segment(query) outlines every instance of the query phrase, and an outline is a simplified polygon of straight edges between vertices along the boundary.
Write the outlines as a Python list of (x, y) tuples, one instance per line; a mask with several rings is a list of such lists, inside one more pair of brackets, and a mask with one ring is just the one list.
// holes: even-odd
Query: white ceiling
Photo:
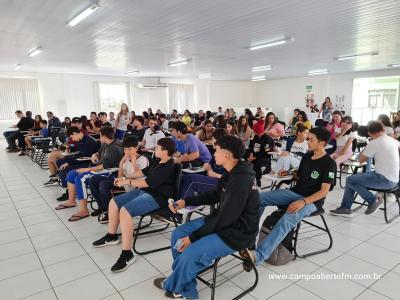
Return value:
[[(66, 27), (67, 22), (90, 4), (90, 0), (0, 0), (0, 70), (11, 71), (17, 63), (22, 64), (21, 71), (74, 73), (82, 74), (123, 75), (129, 70), (140, 69), (140, 76), (184, 77), (196, 77), (201, 73), (213, 73), (214, 79), (235, 80), (247, 80), (252, 77), (250, 67), (269, 64), (274, 66), (273, 70), (265, 72), (268, 78), (278, 78), (304, 76), (308, 70), (326, 68), (332, 73), (339, 73), (386, 68), (387, 64), (400, 63), (400, 0), (192, 0), (103, 0), (99, 9), (91, 16), (73, 28)], [(250, 44), (265, 40), (272, 40), (291, 36), (295, 41), (285, 45), (253, 51), (247, 50)], [(379, 55), (340, 62), (333, 59), (338, 56), (355, 54), (379, 50)], [(167, 66), (168, 62), (180, 58), (191, 58), (192, 62), (184, 66), (172, 68)], [(27, 53), (38, 46), (42, 46), (44, 51), (36, 57), (30, 58)]]

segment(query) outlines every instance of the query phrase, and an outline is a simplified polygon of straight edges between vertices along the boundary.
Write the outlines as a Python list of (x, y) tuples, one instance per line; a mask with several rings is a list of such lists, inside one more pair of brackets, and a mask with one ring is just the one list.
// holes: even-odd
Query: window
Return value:
[(130, 100), (129, 102), (129, 83), (121, 82), (115, 83), (98, 83), (99, 94), (100, 106), (100, 110), (108, 113), (111, 112), (119, 112), (122, 103), (126, 103), (129, 107)]
[(24, 111), (24, 112), (28, 110), (33, 112), (33, 115), (40, 114), (41, 110), (40, 105), (40, 101), (38, 88), (38, 84), (37, 80), (33, 79), (0, 79), (0, 120), (11, 120), (16, 118), (15, 113), (16, 110), (20, 110)]
[(353, 87), (353, 93), (352, 114), (353, 120), (365, 126), (369, 121), (374, 120), (381, 114), (387, 114), (390, 118), (391, 112), (398, 112), (399, 98), (399, 81), (400, 77), (379, 77), (375, 78), (359, 78), (354, 80)]

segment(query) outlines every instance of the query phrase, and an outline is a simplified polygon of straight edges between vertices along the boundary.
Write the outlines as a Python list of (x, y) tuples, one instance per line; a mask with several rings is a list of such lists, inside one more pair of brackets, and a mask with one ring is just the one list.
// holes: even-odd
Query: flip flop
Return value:
[(76, 205), (71, 206), (63, 205), (65, 204), (62, 204), (58, 205), (55, 209), (55, 210), (59, 210), (71, 208), (76, 207)]
[(85, 216), (73, 215), (68, 219), (69, 222), (73, 222), (78, 221), (85, 218), (89, 217), (89, 214)]

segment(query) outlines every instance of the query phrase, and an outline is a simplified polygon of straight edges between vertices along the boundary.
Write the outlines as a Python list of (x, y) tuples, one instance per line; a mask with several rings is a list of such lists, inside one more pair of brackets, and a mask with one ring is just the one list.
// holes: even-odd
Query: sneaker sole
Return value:
[(105, 243), (101, 245), (93, 245), (94, 247), (99, 248), (107, 246), (114, 246), (120, 244), (120, 239), (117, 240), (119, 241), (108, 242), (110, 243)]
[(108, 219), (107, 221), (99, 221), (100, 224), (108, 224), (109, 223)]
[(353, 214), (341, 214), (330, 212), (331, 215), (343, 217), (349, 218), (353, 217)]
[(114, 271), (112, 270), (113, 273), (118, 273), (124, 271), (131, 265), (135, 262), (136, 257), (134, 255), (133, 258), (127, 263), (125, 267), (119, 270), (114, 270)]

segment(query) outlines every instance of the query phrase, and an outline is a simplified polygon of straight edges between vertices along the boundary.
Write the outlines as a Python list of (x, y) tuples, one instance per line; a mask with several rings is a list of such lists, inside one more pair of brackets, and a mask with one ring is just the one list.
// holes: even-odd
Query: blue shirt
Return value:
[(209, 163), (212, 158), (211, 154), (208, 149), (198, 138), (191, 134), (187, 134), (186, 139), (184, 142), (185, 151), (184, 153), (188, 154), (196, 152), (199, 152), (199, 157), (198, 159), (204, 163)]
[(40, 129), (39, 134), (39, 135), (45, 137), (43, 138), (48, 138), (49, 136), (49, 129), (47, 127)]

